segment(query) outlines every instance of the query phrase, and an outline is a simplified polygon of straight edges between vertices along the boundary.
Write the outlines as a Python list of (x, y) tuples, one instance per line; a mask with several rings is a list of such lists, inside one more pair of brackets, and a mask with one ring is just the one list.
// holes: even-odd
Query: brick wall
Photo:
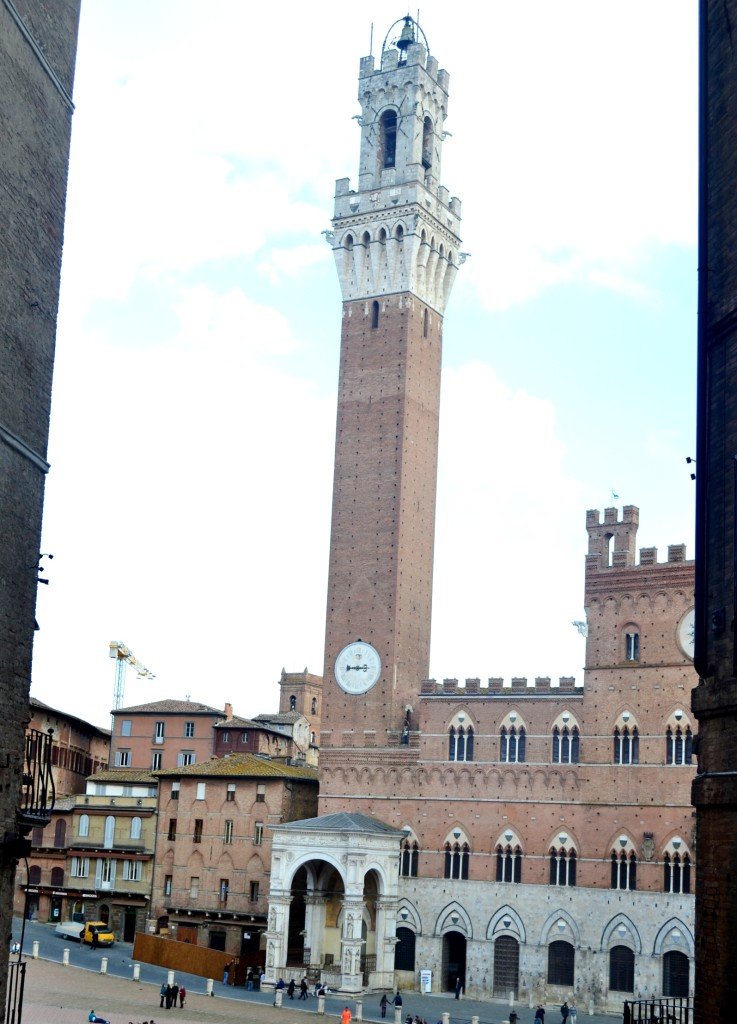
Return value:
[[(63, 3), (17, 0), (16, 9), (45, 60), (39, 56), (6, 5), (0, 5), (0, 153), (0, 380), (0, 566), (0, 717), (4, 724), (0, 741), (0, 835), (14, 831), (24, 727), (29, 717), (28, 703), (36, 585), (34, 566), (38, 557), (58, 298), (71, 118), (70, 100), (75, 60), (79, 0)], [(5, 862), (0, 870), (0, 937), (9, 935), (15, 870)], [(4, 1006), (8, 944), (0, 942), (0, 1006)]]

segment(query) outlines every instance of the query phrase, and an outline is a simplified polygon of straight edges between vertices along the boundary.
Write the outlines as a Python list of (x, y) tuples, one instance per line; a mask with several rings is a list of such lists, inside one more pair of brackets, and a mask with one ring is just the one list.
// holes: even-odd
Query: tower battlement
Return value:
[(467, 678), (464, 682), (454, 678), (447, 678), (440, 681), (433, 679), (423, 679), (421, 686), (421, 696), (459, 694), (465, 696), (497, 696), (503, 694), (535, 693), (557, 691), (570, 693), (576, 690), (582, 690), (582, 685), (577, 684), (575, 677), (565, 675), (554, 682), (551, 677), (536, 677), (532, 680), (525, 677), (513, 677), (507, 680), (502, 677), (490, 677), (484, 681), (479, 678)]
[(602, 519), (599, 509), (589, 509), (586, 514), (586, 527), (589, 539), (586, 567), (586, 574), (612, 569), (635, 568), (671, 563), (682, 563), (686, 561), (686, 544), (669, 544), (667, 562), (658, 563), (658, 549), (654, 547), (640, 547), (638, 563), (636, 556), (636, 540), (639, 523), (639, 508), (631, 505), (623, 507), (621, 520), (615, 507), (606, 508)]

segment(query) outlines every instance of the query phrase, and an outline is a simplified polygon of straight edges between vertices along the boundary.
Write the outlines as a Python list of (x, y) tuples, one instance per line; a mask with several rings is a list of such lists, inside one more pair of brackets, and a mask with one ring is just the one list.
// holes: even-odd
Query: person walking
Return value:
[(296, 985), (293, 977), (289, 982), (287, 988), (287, 993), (289, 998), (293, 1000), (294, 998), (294, 993)]
[(246, 991), (252, 991), (254, 986), (254, 974), (252, 968), (249, 968), (246, 979)]
[(577, 1008), (574, 1000), (572, 1000), (569, 1007), (569, 1015), (568, 1019), (570, 1024), (577, 1024)]
[(308, 985), (307, 981), (305, 977), (303, 977), (300, 983), (300, 993), (299, 1000), (308, 1000)]
[(172, 999), (172, 986), (167, 983), (165, 993), (165, 1008), (170, 1010)]
[(455, 999), (459, 1001), (463, 987), (463, 983), (462, 979), (460, 975), (458, 975), (455, 985)]
[(173, 1008), (176, 1008), (179, 991), (179, 985), (175, 982), (172, 986), (172, 1004)]
[(167, 985), (166, 982), (162, 982), (160, 990), (160, 1008), (165, 1008), (165, 1002)]
[(351, 1024), (352, 1018), (352, 1014), (347, 1004), (341, 1014), (341, 1024)]
[(539, 1021), (544, 1024), (545, 1016), (545, 1010), (542, 1004), (538, 1004), (536, 1011), (534, 1020)]
[(186, 989), (183, 983), (182, 985), (179, 986), (179, 996), (180, 1008), (184, 1007), (186, 996)]
[(384, 1019), (386, 1018), (388, 1000), (385, 992), (381, 998), (380, 1002), (380, 1006), (381, 1018)]
[(99, 939), (98, 930), (95, 928), (92, 929), (92, 934), (91, 949), (94, 950), (99, 947)]
[(402, 1008), (403, 1002), (400, 991), (398, 989), (393, 1000), (393, 1005), (396, 1007)]
[(561, 1018), (561, 1024), (567, 1024), (569, 1016), (570, 1011), (569, 1006), (567, 1000), (560, 1006)]

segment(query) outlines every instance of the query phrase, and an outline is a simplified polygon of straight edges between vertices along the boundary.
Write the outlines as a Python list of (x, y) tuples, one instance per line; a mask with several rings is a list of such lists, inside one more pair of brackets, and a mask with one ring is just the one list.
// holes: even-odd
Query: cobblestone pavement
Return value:
[[(276, 1009), (265, 993), (248, 993), (241, 989), (233, 990), (216, 982), (214, 998), (189, 991), (184, 1009), (160, 1010), (158, 985), (138, 982), (43, 960), (35, 960), (28, 958), (22, 1024), (85, 1024), (91, 1008), (114, 1024), (141, 1023), (170, 1024), (224, 1024), (235, 1021), (253, 1024), (307, 1024), (304, 1014), (317, 1016), (315, 997), (302, 1004), (285, 999), (284, 1008)], [(444, 1011), (450, 1012), (451, 1024), (469, 1024), (471, 1016), (478, 1015), (481, 1024), (500, 1024), (508, 1019), (509, 1007), (501, 1003), (466, 1000), (455, 1001), (451, 995), (423, 996), (408, 991), (404, 996), (403, 1014), (411, 1012), (425, 1018), (429, 1024), (436, 1024)], [(355, 1000), (348, 1001), (338, 996), (328, 996), (325, 1020), (335, 1022), (346, 1003), (355, 1015)], [(363, 1003), (365, 1020), (379, 1020), (379, 996), (374, 993), (365, 997)], [(579, 1012), (580, 1024), (613, 1024), (622, 1018)], [(532, 1024), (534, 1011), (517, 1005), (519, 1024)], [(548, 1024), (558, 1024), (560, 1019), (557, 1005), (546, 1007)], [(391, 1022), (394, 1016), (390, 1010), (387, 1019)]]

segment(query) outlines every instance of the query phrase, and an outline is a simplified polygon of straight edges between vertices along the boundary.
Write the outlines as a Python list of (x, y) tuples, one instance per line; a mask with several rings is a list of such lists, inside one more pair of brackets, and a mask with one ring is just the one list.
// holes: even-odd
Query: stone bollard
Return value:
[(363, 999), (357, 998), (355, 1005), (355, 1017), (356, 1021), (363, 1021)]
[(206, 981), (206, 994), (210, 996), (214, 995), (213, 991), (213, 987), (214, 983), (213, 979), (208, 978)]
[(69, 965), (70, 952), (69, 948), (64, 948), (62, 955), (62, 963), (65, 967)]
[(509, 1006), (512, 1007), (514, 1006), (514, 990), (510, 990), (509, 993)]
[(108, 962), (108, 957), (102, 957), (100, 964), (100, 974), (107, 974)]
[(318, 996), (317, 1011), (318, 1015), (325, 1015), (325, 996), (323, 995)]
[(479, 1024), (479, 1019), (478, 1015), (475, 1015), (471, 1017), (471, 1024)]
[(402, 1024), (402, 1007), (399, 1006), (395, 1006), (394, 1013), (394, 1024)]
[(594, 1015), (594, 1003), (593, 999), (589, 999), (589, 1015), (592, 1016)]
[(140, 981), (140, 963), (133, 963), (133, 981)]
[(32, 944), (32, 959), (39, 959), (39, 940), (34, 940)]
[(169, 970), (167, 976), (167, 981), (168, 985), (172, 985), (174, 984), (175, 974), (174, 970)]
[(274, 1006), (278, 1008), (282, 1008), (283, 995), (284, 989), (276, 989), (275, 992)]
[(442, 1020), (443, 1024), (449, 1024), (450, 1020), (450, 1013), (446, 1011), (442, 1013)]

